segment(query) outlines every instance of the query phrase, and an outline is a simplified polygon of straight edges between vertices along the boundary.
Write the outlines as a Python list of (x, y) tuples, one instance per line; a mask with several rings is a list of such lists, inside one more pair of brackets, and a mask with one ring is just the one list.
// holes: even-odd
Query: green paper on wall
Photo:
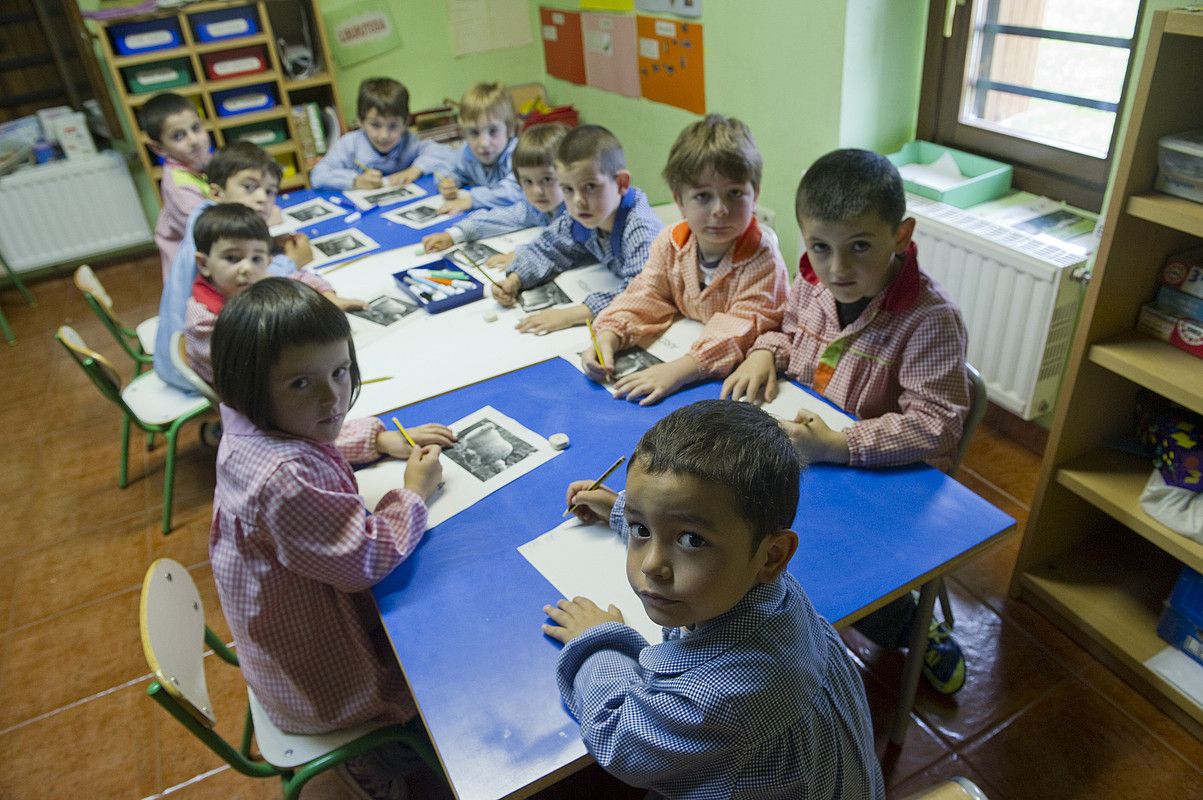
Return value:
[(328, 39), (333, 59), (339, 67), (346, 67), (386, 53), (401, 46), (401, 39), (387, 6), (384, 0), (358, 0), (353, 3), (325, 9), (323, 13), (324, 24), (329, 34)]

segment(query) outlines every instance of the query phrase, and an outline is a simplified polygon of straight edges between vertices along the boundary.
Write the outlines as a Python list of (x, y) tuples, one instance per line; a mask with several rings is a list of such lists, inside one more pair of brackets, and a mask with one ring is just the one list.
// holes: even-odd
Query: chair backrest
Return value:
[(83, 293), (85, 300), (113, 337), (127, 354), (136, 360), (145, 356), (141, 351), (141, 346), (138, 342), (136, 332), (128, 327), (116, 314), (111, 297), (91, 267), (85, 264), (78, 267), (74, 274), (74, 284)]
[(63, 325), (56, 332), (55, 337), (73, 359), (84, 371), (105, 397), (119, 405), (127, 413), (131, 413), (121, 395), (121, 382), (117, 370), (107, 358), (87, 345), (75, 329), (69, 326)]
[(970, 379), (970, 409), (965, 421), (961, 437), (955, 452), (953, 464), (948, 472), (954, 472), (961, 462), (968, 448), (971, 438), (984, 416), (987, 409), (988, 399), (988, 387), (980, 372), (970, 363), (966, 361), (966, 369)]
[(175, 331), (170, 338), (170, 355), (172, 364), (181, 375), (216, 408), (221, 402), (214, 389), (198, 375), (188, 362), (186, 355), (183, 331)]
[(74, 274), (74, 282), (77, 288), (86, 295), (90, 295), (96, 299), (111, 316), (113, 312), (113, 303), (111, 297), (91, 267), (85, 264), (78, 267)]
[(205, 635), (204, 611), (197, 588), (186, 568), (172, 559), (158, 559), (150, 565), (144, 578), (139, 613), (142, 644), (146, 659), (162, 688), (202, 724), (212, 729), (216, 721), (205, 678), (204, 667)]

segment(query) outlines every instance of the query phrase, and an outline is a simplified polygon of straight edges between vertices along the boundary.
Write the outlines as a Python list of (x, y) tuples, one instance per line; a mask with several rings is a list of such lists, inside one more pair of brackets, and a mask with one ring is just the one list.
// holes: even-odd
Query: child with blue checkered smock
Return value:
[(565, 643), (556, 671), (562, 699), (579, 722), (585, 744), (598, 763), (621, 780), (666, 798), (884, 798), (884, 792), (863, 685), (834, 629), (817, 614), (801, 586), (785, 569), (799, 542), (790, 528), (798, 504), (800, 461), (775, 419), (753, 405), (714, 400), (696, 403), (669, 414), (643, 436), (630, 462), (626, 490), (622, 495), (581, 481), (569, 485), (568, 500), (583, 520), (606, 518), (627, 540), (627, 576), (652, 621), (664, 626), (664, 641), (652, 645), (625, 623), (615, 605), (603, 610), (584, 597), (543, 608), (552, 621), (543, 632)]

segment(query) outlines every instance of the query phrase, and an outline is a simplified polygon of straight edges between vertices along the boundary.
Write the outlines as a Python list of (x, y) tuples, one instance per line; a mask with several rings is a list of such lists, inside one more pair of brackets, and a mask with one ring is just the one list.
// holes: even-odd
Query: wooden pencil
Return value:
[(418, 448), (418, 446), (406, 430), (399, 421), (396, 416), (392, 416), (392, 421), (398, 430), (413, 448)]
[[(600, 487), (603, 483), (625, 460), (626, 456), (624, 455), (618, 458), (603, 474), (588, 487), (583, 491), (592, 491)], [(562, 516), (566, 517), (573, 513), (578, 504), (572, 503), (566, 510)]]

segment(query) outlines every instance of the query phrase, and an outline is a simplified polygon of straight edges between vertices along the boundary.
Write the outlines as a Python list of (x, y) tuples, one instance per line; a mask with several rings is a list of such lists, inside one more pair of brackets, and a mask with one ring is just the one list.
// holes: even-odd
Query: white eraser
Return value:
[(497, 312), (491, 310), (485, 312), (483, 316), (484, 321), (489, 323), (496, 322), (498, 318)]
[(555, 433), (549, 437), (549, 442), (554, 449), (558, 450), (562, 450), (568, 447), (570, 442), (569, 437), (563, 433)]
[(362, 218), (362, 213), (357, 211), (350, 214), (344, 218), (343, 222), (347, 224), (352, 224), (358, 221)]

